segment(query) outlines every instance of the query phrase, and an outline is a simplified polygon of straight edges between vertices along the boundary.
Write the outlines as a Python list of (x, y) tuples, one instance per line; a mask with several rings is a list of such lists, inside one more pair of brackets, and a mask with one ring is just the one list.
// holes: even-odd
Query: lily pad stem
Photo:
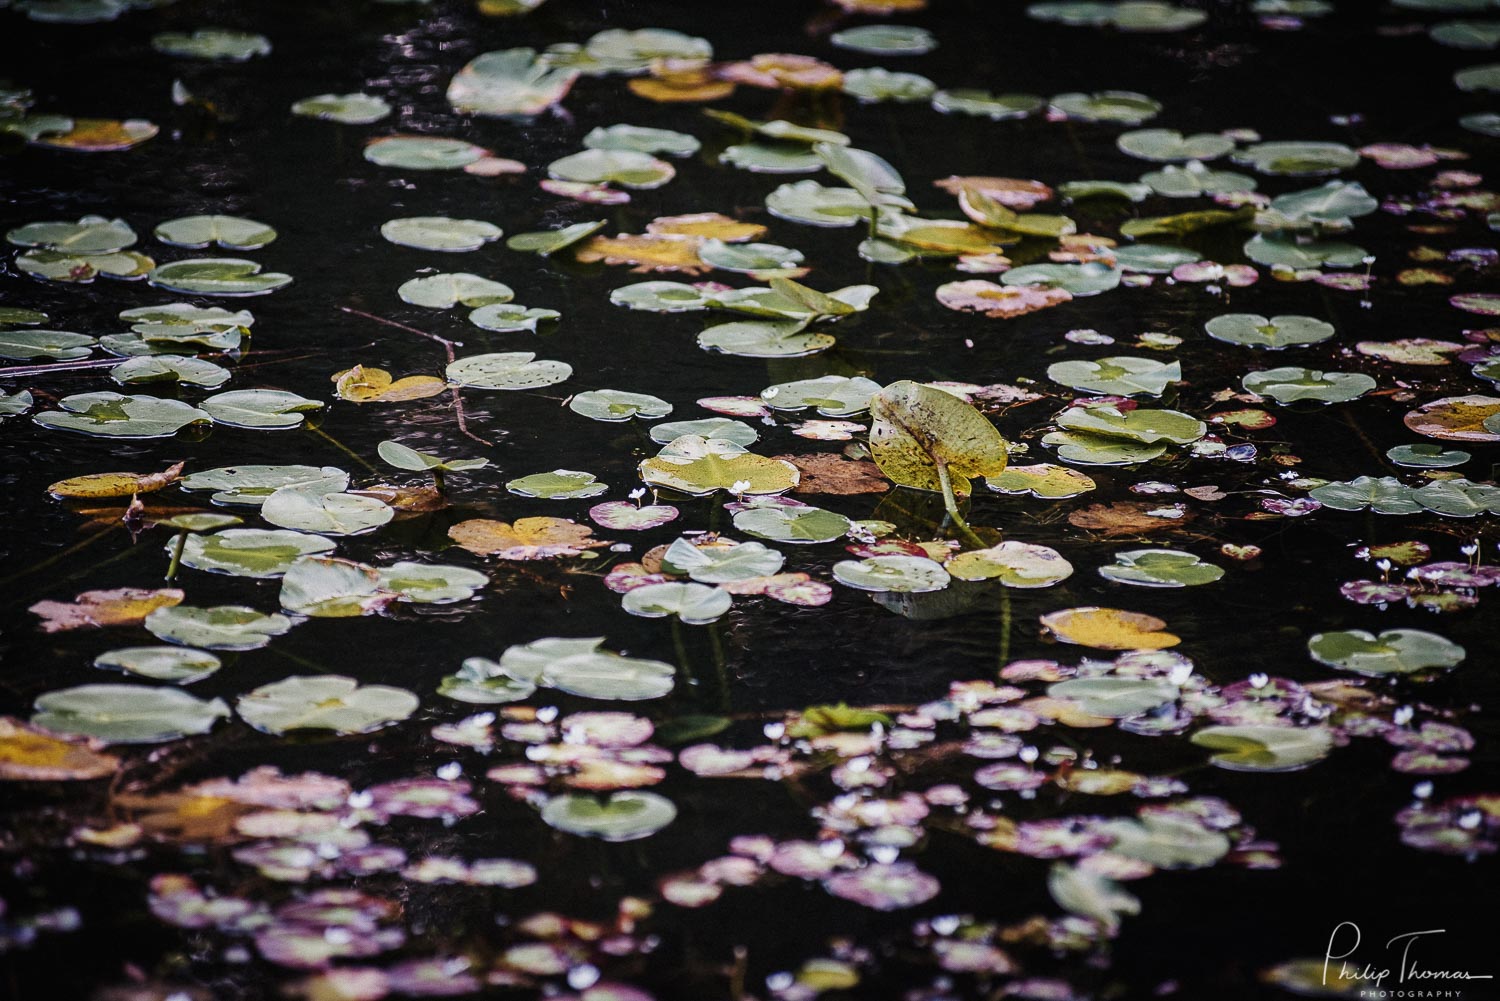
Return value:
[(977, 548), (984, 548), (985, 544), (973, 531), (960, 512), (952, 485), (950, 476), (945, 463), (939, 460), (935, 465), (943, 496), (946, 513), (954, 523), (965, 540)]
[(176, 537), (172, 556), (164, 579), (169, 582), (174, 580), (179, 570), (189, 532), (185, 530), (179, 532)]
[(445, 496), (445, 478), (444, 471), (438, 467), (432, 467), (430, 470), (434, 483), (434, 489), (439, 496)]

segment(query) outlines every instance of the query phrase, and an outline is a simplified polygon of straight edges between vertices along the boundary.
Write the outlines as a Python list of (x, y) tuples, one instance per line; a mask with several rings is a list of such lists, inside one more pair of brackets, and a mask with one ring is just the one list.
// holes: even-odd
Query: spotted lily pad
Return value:
[(464, 387), (498, 390), (520, 390), (540, 388), (564, 381), (572, 375), (572, 367), (562, 362), (547, 360), (537, 360), (535, 354), (530, 352), (503, 352), (477, 355), (460, 358), (446, 367), (446, 375), (449, 381)]

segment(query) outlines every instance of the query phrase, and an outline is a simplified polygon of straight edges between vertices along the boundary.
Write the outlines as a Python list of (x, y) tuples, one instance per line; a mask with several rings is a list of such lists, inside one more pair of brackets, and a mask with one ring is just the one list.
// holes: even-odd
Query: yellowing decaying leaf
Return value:
[(971, 478), (998, 476), (1007, 467), (1007, 443), (987, 417), (950, 393), (908, 381), (893, 383), (870, 399), (871, 424), (870, 447), (874, 460), (884, 474), (899, 485), (934, 491), (943, 490), (945, 478), (957, 494), (968, 494)]
[(1054, 780), (1057, 785), (1069, 791), (1091, 795), (1117, 795), (1130, 792), (1145, 778), (1140, 774), (1119, 769), (1107, 768), (1093, 769), (1073, 768), (1059, 773)]
[(1073, 297), (1065, 288), (1047, 286), (1007, 286), (981, 279), (945, 283), (937, 289), (936, 298), (945, 307), (960, 311), (979, 312), (993, 318), (1010, 318), (1023, 315), (1071, 301)]
[(1028, 710), (1040, 717), (1074, 728), (1100, 728), (1114, 725), (1115, 721), (1111, 718), (1098, 716), (1085, 712), (1080, 705), (1072, 700), (1048, 697), (1037, 697), (1017, 703), (1020, 708)]
[(385, 484), (376, 484), (357, 490), (349, 490), (350, 493), (374, 498), (381, 501), (399, 513), (416, 514), (441, 510), (449, 505), (446, 499), (430, 484), (405, 486)]
[(123, 120), (78, 118), (73, 120), (73, 127), (65, 133), (42, 136), (32, 141), (38, 145), (83, 152), (100, 152), (126, 150), (148, 140), (158, 134), (159, 127), (148, 121), (137, 119)]
[(78, 629), (112, 626), (138, 625), (155, 609), (179, 605), (184, 599), (184, 592), (177, 589), (151, 589), (121, 588), (110, 590), (97, 590), (80, 593), (71, 603), (49, 600), (36, 603), (28, 610), (42, 618), (41, 629), (49, 633)]
[(1041, 625), (1059, 641), (1106, 650), (1152, 650), (1170, 648), (1180, 643), (1180, 637), (1165, 631), (1166, 622), (1151, 615), (1112, 608), (1094, 607), (1078, 607), (1054, 612), (1041, 616)]
[(147, 833), (163, 840), (193, 842), (217, 842), (237, 839), (234, 825), (239, 818), (258, 809), (250, 804), (216, 796), (200, 795), (185, 791), (152, 795), (128, 794), (114, 798), (113, 805), (133, 815), (136, 823)]
[(741, 222), (723, 214), (714, 211), (681, 215), (660, 217), (647, 224), (647, 233), (654, 235), (670, 235), (719, 240), (726, 243), (736, 243), (756, 240), (767, 234), (767, 228), (761, 224)]
[(56, 497), (89, 499), (123, 497), (160, 490), (180, 479), (184, 463), (178, 462), (159, 473), (111, 472), (88, 474), (55, 482), (48, 487), (48, 492)]
[(781, 455), (774, 458), (791, 463), (801, 474), (800, 482), (793, 492), (799, 494), (851, 495), (887, 492), (891, 486), (880, 474), (879, 467), (867, 460), (851, 460), (835, 453), (813, 453), (801, 455)]
[(650, 76), (631, 79), (626, 86), (636, 95), (659, 103), (700, 102), (714, 101), (731, 95), (737, 87), (733, 81), (718, 79), (705, 64), (695, 60), (668, 60), (655, 60), (649, 68)]
[(747, 61), (727, 64), (719, 68), (719, 76), (723, 79), (770, 89), (809, 90), (826, 90), (839, 88), (843, 82), (843, 74), (839, 69), (812, 56), (787, 53), (765, 53), (756, 55)]
[(1192, 511), (1182, 506), (1130, 501), (1118, 501), (1108, 504), (1093, 504), (1069, 513), (1068, 520), (1073, 526), (1101, 532), (1106, 538), (1121, 536), (1149, 536), (1178, 528), (1193, 518)]
[(387, 370), (357, 364), (353, 368), (340, 371), (331, 377), (340, 398), (355, 403), (386, 402), (400, 402), (432, 397), (448, 389), (445, 380), (425, 375), (407, 376), (395, 381)]
[(691, 276), (708, 272), (712, 268), (700, 260), (698, 254), (701, 238), (675, 235), (626, 235), (614, 237), (594, 236), (579, 246), (575, 254), (577, 260), (584, 263), (604, 262), (611, 265), (630, 264), (635, 273), (664, 272), (680, 272)]
[(0, 780), (46, 782), (95, 779), (113, 774), (120, 766), (120, 758), (99, 751), (105, 745), (96, 741), (60, 737), (10, 717), (0, 717)]
[(462, 548), (477, 554), (511, 560), (534, 560), (577, 555), (583, 551), (608, 545), (607, 541), (595, 539), (590, 528), (567, 519), (551, 517), (529, 517), (518, 519), (513, 523), (487, 519), (473, 519), (454, 524), (448, 531), (449, 537)]
[(1053, 189), (1039, 181), (1001, 177), (953, 175), (933, 182), (935, 186), (956, 196), (967, 190), (979, 192), (1008, 208), (1023, 211), (1053, 197)]

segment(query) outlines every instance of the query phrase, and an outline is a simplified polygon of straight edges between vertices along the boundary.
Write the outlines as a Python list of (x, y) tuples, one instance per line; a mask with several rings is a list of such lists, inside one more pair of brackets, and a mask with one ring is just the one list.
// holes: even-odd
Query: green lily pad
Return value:
[(732, 596), (722, 589), (698, 583), (667, 582), (639, 586), (626, 593), (622, 599), (622, 609), (631, 614), (648, 618), (657, 618), (675, 615), (686, 625), (703, 625), (715, 621), (731, 609)]
[(175, 688), (119, 684), (87, 684), (47, 693), (36, 700), (32, 724), (54, 733), (95, 738), (109, 744), (141, 744), (158, 743), (207, 732), (221, 719), (230, 717), (229, 707), (220, 699), (202, 700)]
[(10, 230), (6, 233), (6, 240), (16, 246), (55, 251), (75, 255), (110, 254), (134, 245), (138, 238), (132, 227), (122, 219), (111, 219), (96, 215), (86, 215), (75, 222), (59, 221), (46, 221), (27, 224)]
[(1407, 674), (1436, 669), (1448, 670), (1462, 662), (1467, 652), (1463, 647), (1431, 632), (1413, 629), (1394, 629), (1381, 632), (1378, 636), (1363, 630), (1336, 631), (1316, 634), (1308, 640), (1309, 654), (1318, 662), (1335, 668), (1373, 677)]
[(1252, 261), (1267, 266), (1278, 266), (1299, 270), (1324, 267), (1347, 268), (1360, 266), (1368, 255), (1363, 247), (1340, 241), (1294, 239), (1289, 237), (1258, 234), (1245, 243), (1244, 252)]
[(813, 172), (822, 168), (822, 161), (804, 145), (792, 143), (776, 143), (753, 141), (729, 146), (720, 153), (718, 162), (755, 173), (785, 174)]
[(483, 147), (458, 139), (434, 136), (416, 136), (397, 135), (378, 138), (367, 143), (363, 151), (364, 159), (379, 166), (425, 171), (454, 170), (463, 168), (489, 156), (489, 151)]
[(867, 410), (872, 397), (882, 389), (880, 385), (866, 378), (830, 375), (812, 379), (807, 379), (773, 385), (762, 391), (761, 398), (767, 405), (777, 410), (792, 411), (815, 408), (819, 414), (831, 417), (848, 417)]
[(875, 592), (921, 593), (941, 590), (949, 586), (951, 577), (941, 564), (928, 558), (908, 555), (881, 555), (858, 560), (844, 560), (833, 565), (832, 572), (835, 580), (852, 588)]
[(311, 617), (337, 618), (362, 616), (377, 610), (390, 598), (381, 592), (376, 571), (371, 567), (346, 559), (309, 557), (297, 559), (284, 575), (278, 597), (281, 607), (286, 611)]
[(854, 188), (825, 186), (814, 180), (803, 180), (782, 185), (766, 196), (765, 205), (773, 216), (795, 222), (822, 227), (847, 227), (868, 219), (871, 211), (868, 203)]
[(1102, 832), (1115, 838), (1108, 851), (1146, 862), (1159, 869), (1194, 869), (1210, 866), (1226, 855), (1232, 846), (1229, 836), (1208, 828), (1192, 817), (1167, 814), (1145, 814), (1138, 820), (1120, 819), (1101, 824)]
[(804, 259), (804, 254), (794, 249), (772, 244), (756, 243), (730, 244), (718, 239), (706, 239), (699, 247), (699, 257), (704, 263), (721, 270), (749, 274), (758, 272), (795, 269)]
[(1210, 756), (1211, 763), (1221, 768), (1236, 771), (1282, 772), (1298, 770), (1323, 759), (1332, 750), (1333, 740), (1326, 728), (1270, 725), (1246, 725), (1242, 726), (1209, 726), (1192, 735), (1192, 743), (1220, 752)]
[(1159, 162), (1211, 160), (1224, 155), (1235, 148), (1235, 141), (1225, 136), (1214, 133), (1199, 133), (1187, 136), (1176, 130), (1164, 129), (1144, 129), (1123, 133), (1116, 140), (1117, 148), (1129, 155), (1142, 159)]
[(1310, 222), (1322, 224), (1336, 224), (1352, 218), (1368, 215), (1376, 211), (1380, 203), (1357, 182), (1346, 182), (1334, 180), (1321, 186), (1281, 195), (1272, 200), (1269, 207), (1271, 211), (1296, 222)]
[(1242, 384), (1246, 391), (1271, 398), (1284, 405), (1309, 400), (1325, 404), (1344, 402), (1358, 398), (1376, 387), (1376, 380), (1361, 373), (1324, 372), (1296, 367), (1285, 367), (1258, 372), (1252, 372), (1243, 377)]
[(1066, 431), (1050, 432), (1042, 438), (1043, 444), (1058, 448), (1058, 457), (1066, 461), (1084, 465), (1112, 466), (1117, 465), (1131, 465), (1153, 460), (1166, 453), (1167, 444), (1143, 444), (1129, 439)]
[(659, 444), (668, 444), (682, 436), (692, 435), (708, 439), (724, 439), (737, 446), (748, 447), (758, 439), (759, 434), (753, 427), (741, 421), (725, 417), (715, 417), (699, 420), (667, 422), (654, 425), (649, 430), (650, 438)]
[(1210, 169), (1197, 160), (1181, 166), (1170, 164), (1156, 171), (1147, 172), (1140, 177), (1141, 185), (1162, 196), (1183, 198), (1234, 192), (1248, 192), (1256, 190), (1258, 182), (1252, 177), (1234, 172)]
[(534, 683), (512, 677), (497, 663), (491, 660), (475, 657), (466, 659), (460, 669), (453, 674), (444, 676), (437, 690), (442, 696), (470, 704), (502, 704), (520, 701), (531, 696), (538, 689)]
[(970, 479), (1000, 475), (1008, 462), (1007, 442), (987, 417), (949, 392), (903, 380), (885, 388), (869, 400), (872, 422), (869, 442), (872, 456), (883, 474), (899, 485), (924, 490), (970, 494)]
[(757, 537), (779, 542), (808, 544), (829, 542), (844, 537), (852, 526), (849, 519), (838, 513), (811, 506), (784, 507), (780, 506), (752, 506), (735, 514), (733, 524), (738, 530)]
[(1413, 490), (1393, 477), (1379, 477), (1362, 476), (1350, 481), (1328, 483), (1310, 490), (1309, 495), (1327, 508), (1349, 511), (1371, 510), (1378, 514), (1397, 515), (1412, 514), (1423, 510), (1420, 504), (1413, 496)]
[(666, 416), (672, 412), (672, 405), (654, 396), (608, 389), (588, 391), (574, 395), (568, 403), (569, 409), (591, 419), (607, 422), (621, 422), (636, 418), (652, 420)]
[(190, 32), (163, 32), (151, 37), (151, 47), (157, 51), (173, 56), (221, 61), (243, 62), (253, 57), (270, 55), (271, 43), (264, 35), (219, 28), (205, 28)]
[(417, 696), (404, 689), (382, 685), (360, 685), (355, 679), (338, 675), (294, 676), (256, 688), (239, 699), (235, 708), (240, 717), (257, 730), (276, 735), (304, 729), (327, 730), (342, 734), (361, 734), (371, 732), (409, 718), (421, 704)]
[(26, 413), (34, 404), (34, 396), (28, 391), (22, 390), (14, 393), (0, 392), (0, 419), (7, 417), (16, 416)]
[(1091, 262), (1080, 264), (1040, 264), (1026, 265), (1009, 269), (1001, 275), (1001, 282), (1006, 285), (1040, 285), (1064, 289), (1075, 297), (1084, 297), (1098, 294), (1115, 288), (1120, 284), (1121, 270), (1101, 262)]
[(388, 116), (392, 109), (389, 103), (377, 96), (356, 92), (347, 94), (322, 94), (297, 101), (291, 107), (292, 112), (300, 116), (332, 121), (344, 124), (371, 124)]
[(89, 283), (101, 275), (115, 279), (132, 280), (144, 277), (157, 266), (149, 256), (132, 251), (120, 251), (102, 254), (82, 254), (45, 250), (31, 250), (16, 257), (14, 263), (19, 270), (32, 277), (48, 281), (71, 283)]
[(1341, 143), (1325, 142), (1274, 141), (1257, 143), (1236, 151), (1231, 158), (1237, 163), (1248, 165), (1261, 173), (1273, 175), (1308, 176), (1335, 173), (1356, 166), (1360, 158), (1356, 151)]
[(697, 343), (702, 349), (740, 357), (761, 358), (787, 358), (808, 356), (828, 349), (836, 343), (836, 338), (830, 334), (808, 330), (806, 320), (775, 321), (771, 320), (748, 320), (715, 325), (699, 334)]
[(185, 475), (177, 484), (180, 488), (190, 491), (214, 490), (210, 500), (216, 505), (259, 507), (274, 491), (283, 487), (303, 489), (319, 494), (345, 491), (349, 485), (349, 475), (344, 471), (332, 466), (282, 465), (252, 465), (213, 468)]
[(460, 304), (470, 307), (478, 307), (496, 303), (508, 303), (514, 298), (514, 291), (503, 283), (468, 273), (442, 273), (408, 280), (398, 288), (397, 294), (404, 302), (433, 309), (448, 309)]
[(95, 667), (108, 670), (116, 670), (153, 680), (185, 685), (204, 679), (220, 669), (221, 659), (206, 651), (167, 646), (123, 648), (109, 651), (96, 657), (93, 662)]
[(1116, 267), (1123, 271), (1150, 274), (1167, 274), (1180, 265), (1200, 261), (1202, 256), (1195, 251), (1182, 247), (1144, 243), (1117, 248), (1113, 252)]
[(49, 317), (45, 312), (12, 306), (0, 306), (0, 328), (8, 328), (26, 326), (37, 326), (48, 321)]
[(1127, 356), (1112, 356), (1095, 361), (1073, 360), (1054, 363), (1047, 368), (1047, 378), (1075, 390), (1102, 395), (1145, 395), (1160, 396), (1170, 384), (1182, 380), (1181, 366), (1179, 362), (1162, 362), (1152, 359)]
[[(206, 389), (218, 388), (229, 380), (231, 374), (229, 370), (206, 360), (191, 357), (172, 355), (154, 355), (130, 358), (110, 370), (110, 377), (117, 383), (123, 385), (157, 382), (170, 382)], [(0, 332), (0, 345), (3, 345), (4, 335)]]
[(1058, 416), (1056, 424), (1065, 431), (1108, 438), (1121, 438), (1144, 445), (1154, 445), (1162, 442), (1183, 445), (1196, 441), (1207, 433), (1207, 424), (1179, 411), (1142, 408), (1123, 410), (1110, 406), (1072, 407)]
[(1093, 479), (1085, 474), (1067, 467), (1049, 463), (1039, 463), (1031, 465), (1010, 465), (997, 477), (988, 478), (985, 485), (992, 491), (1008, 494), (1028, 495), (1045, 499), (1062, 499), (1081, 495), (1095, 489), (1097, 485)]
[(1073, 574), (1073, 566), (1057, 552), (1049, 547), (1011, 540), (989, 548), (962, 552), (948, 560), (945, 567), (952, 577), (967, 581), (996, 580), (1008, 587), (1024, 589), (1050, 587)]
[[(249, 578), (264, 579), (280, 577), (299, 557), (329, 552), (336, 547), (332, 540), (298, 531), (231, 528), (214, 534), (190, 534), (184, 544), (182, 559), (184, 565), (201, 570)], [(173, 539), (165, 547), (170, 554), (177, 544)]]
[(572, 367), (562, 362), (547, 360), (537, 360), (535, 354), (530, 352), (504, 352), (477, 355), (460, 358), (446, 367), (446, 379), (462, 387), (497, 390), (523, 390), (540, 388), (563, 382), (572, 375)]
[(201, 406), (216, 424), (249, 429), (290, 429), (302, 424), (305, 413), (324, 408), (324, 403), (281, 390), (253, 389), (229, 391), (203, 399)]
[(636, 283), (613, 290), (610, 297), (611, 302), (631, 309), (655, 312), (686, 312), (708, 309), (713, 295), (707, 291), (685, 283), (666, 281), (649, 281)]
[(490, 464), (488, 459), (482, 458), (445, 460), (434, 454), (411, 448), (392, 440), (386, 440), (377, 445), (377, 452), (381, 459), (395, 468), (416, 472), (460, 472), (484, 468)]
[(469, 322), (483, 329), (499, 332), (537, 331), (539, 324), (560, 319), (562, 314), (552, 309), (527, 307), (511, 303), (494, 303), (474, 309), (468, 316)]
[(697, 435), (689, 434), (674, 438), (653, 458), (645, 460), (639, 466), (640, 475), (648, 485), (700, 497), (721, 490), (747, 495), (780, 494), (797, 485), (801, 476), (791, 463), (754, 454), (732, 441), (723, 439), (706, 439)]
[(837, 47), (864, 53), (880, 55), (920, 55), (934, 50), (938, 45), (934, 35), (926, 29), (916, 26), (892, 24), (872, 24), (841, 30), (829, 36), (830, 43)]
[(206, 649), (239, 651), (259, 649), (267, 645), (273, 637), (285, 634), (292, 626), (292, 620), (279, 614), (265, 614), (244, 606), (197, 607), (178, 605), (154, 609), (144, 620), (145, 628), (159, 639), (179, 645)]
[(492, 223), (471, 219), (457, 219), (441, 216), (426, 216), (391, 219), (380, 226), (381, 235), (388, 241), (400, 246), (443, 252), (466, 252), (476, 250), (503, 235), (503, 231)]
[(842, 88), (844, 92), (862, 102), (871, 103), (886, 101), (908, 103), (928, 100), (938, 91), (937, 85), (929, 78), (916, 73), (891, 71), (878, 67), (849, 70), (843, 76)]
[(535, 116), (553, 106), (564, 97), (578, 76), (578, 70), (552, 66), (538, 58), (535, 50), (527, 47), (482, 53), (467, 64), (451, 79), (446, 92), (447, 101), (458, 112), (503, 117)]
[(199, 249), (215, 245), (231, 250), (256, 250), (276, 240), (277, 232), (263, 223), (240, 217), (224, 215), (196, 215), (177, 218), (159, 224), (154, 231), (155, 237), (162, 242), (175, 246), (193, 249)]
[(608, 484), (598, 481), (594, 474), (573, 470), (559, 469), (551, 472), (532, 474), (508, 481), (505, 486), (507, 490), (519, 496), (562, 500), (592, 497), (608, 492)]
[(625, 150), (649, 155), (658, 154), (677, 156), (690, 156), (700, 149), (701, 143), (697, 138), (684, 133), (666, 129), (644, 127), (626, 124), (617, 124), (605, 127), (596, 127), (584, 136), (583, 145), (588, 149)]
[(718, 584), (773, 575), (780, 570), (784, 562), (782, 554), (757, 542), (744, 542), (732, 546), (698, 547), (680, 537), (668, 547), (662, 559), (663, 571), (678, 576), (688, 576), (699, 583)]
[(24, 361), (47, 359), (62, 361), (79, 359), (88, 357), (98, 342), (95, 338), (74, 331), (34, 330), (0, 330), (0, 358)]
[(587, 698), (629, 701), (654, 699), (670, 694), (675, 682), (675, 667), (660, 661), (628, 657), (602, 648), (603, 637), (575, 638), (547, 638), (509, 647), (502, 655), (496, 667), (507, 676), (525, 684), (550, 688)]
[(1165, 680), (1115, 677), (1090, 677), (1070, 679), (1052, 684), (1047, 689), (1048, 696), (1077, 702), (1084, 713), (1108, 718), (1121, 719), (1147, 713), (1176, 701), (1181, 693), (1177, 686)]
[(596, 838), (609, 842), (622, 842), (642, 839), (656, 833), (673, 822), (678, 812), (670, 800), (654, 793), (638, 791), (622, 791), (599, 797), (576, 793), (563, 794), (548, 799), (542, 809), (542, 820), (551, 827), (569, 834)]
[(330, 535), (354, 535), (368, 532), (388, 523), (394, 517), (394, 509), (374, 497), (341, 492), (317, 493), (310, 490), (284, 487), (272, 493), (261, 506), (261, 514), (271, 524), (298, 531)]
[(1413, 491), (1411, 496), (1427, 510), (1446, 516), (1457, 517), (1473, 517), (1487, 513), (1500, 513), (1500, 488), (1490, 484), (1474, 483), (1466, 479), (1451, 480), (1437, 480)]
[(378, 587), (383, 591), (396, 593), (402, 602), (426, 604), (449, 604), (470, 599), (481, 588), (489, 582), (488, 576), (482, 572), (458, 566), (402, 561), (387, 567), (376, 568)]
[(95, 436), (125, 438), (148, 438), (167, 437), (190, 425), (211, 420), (210, 413), (180, 401), (141, 395), (124, 395), (112, 392), (94, 392), (64, 397), (59, 403), (61, 410), (40, 412), (32, 418), (39, 426)]
[(291, 276), (281, 273), (263, 272), (260, 264), (246, 259), (226, 258), (199, 258), (174, 262), (154, 267), (146, 277), (149, 284), (172, 291), (190, 294), (226, 296), (256, 296), (270, 293), (291, 283)]
[(1386, 457), (1394, 464), (1408, 468), (1428, 469), (1448, 468), (1464, 464), (1472, 458), (1472, 454), (1461, 450), (1446, 450), (1441, 445), (1431, 444), (1411, 444), (1392, 447), (1386, 451)]
[(1145, 122), (1160, 112), (1162, 107), (1161, 103), (1145, 95), (1127, 91), (1103, 91), (1092, 94), (1082, 93), (1068, 93), (1054, 96), (1049, 103), (1053, 110), (1075, 120), (1090, 122), (1105, 122), (1135, 125)]
[(1114, 555), (1116, 564), (1100, 566), (1099, 571), (1102, 576), (1116, 582), (1148, 587), (1174, 588), (1212, 583), (1223, 577), (1224, 569), (1205, 562), (1193, 554), (1169, 549), (1141, 549), (1137, 550), (1117, 551)]
[(578, 223), (557, 229), (523, 233), (510, 237), (506, 242), (507, 248), (520, 252), (534, 253), (545, 258), (579, 242), (603, 229), (608, 224), (604, 219)]
[(1320, 343), (1333, 337), (1335, 330), (1332, 324), (1312, 317), (1296, 315), (1281, 315), (1269, 318), (1258, 314), (1242, 313), (1230, 313), (1211, 318), (1205, 325), (1206, 332), (1216, 340), (1271, 350), (1280, 350), (1290, 347)]
[(935, 110), (947, 114), (965, 114), (997, 121), (1009, 119), (1024, 118), (1037, 112), (1048, 103), (1045, 99), (1036, 95), (1013, 93), (997, 94), (977, 89), (947, 89), (937, 91), (933, 96), (932, 105)]
[(594, 148), (566, 156), (552, 162), (547, 167), (548, 175), (557, 180), (591, 184), (616, 183), (631, 189), (652, 189), (664, 185), (675, 177), (676, 171), (672, 165), (649, 154), (627, 149), (600, 149)]

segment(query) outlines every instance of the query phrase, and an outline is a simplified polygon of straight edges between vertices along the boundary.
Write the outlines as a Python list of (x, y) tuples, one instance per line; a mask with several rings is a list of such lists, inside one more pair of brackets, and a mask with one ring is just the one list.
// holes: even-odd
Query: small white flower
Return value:
[(737, 480), (730, 486), (730, 492), (735, 495), (738, 496), (750, 490), (752, 486), (751, 480)]
[(1250, 685), (1254, 689), (1259, 689), (1265, 687), (1269, 682), (1269, 676), (1265, 673), (1258, 673), (1251, 674), (1248, 680)]
[(1395, 711), (1393, 715), (1393, 720), (1397, 726), (1405, 726), (1411, 721), (1414, 715), (1414, 709), (1410, 706), (1402, 706)]

